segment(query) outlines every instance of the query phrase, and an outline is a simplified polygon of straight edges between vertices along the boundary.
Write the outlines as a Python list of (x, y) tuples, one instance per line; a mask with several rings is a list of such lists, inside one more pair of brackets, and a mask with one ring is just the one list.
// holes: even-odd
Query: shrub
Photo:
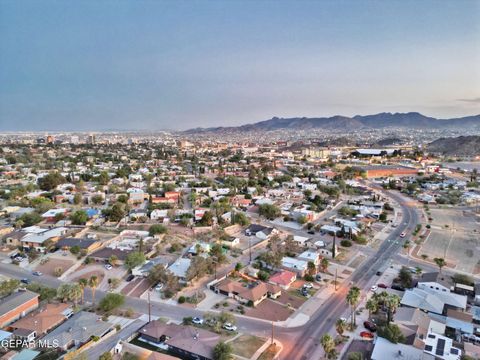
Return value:
[(120, 294), (113, 293), (109, 293), (101, 300), (99, 305), (100, 309), (106, 312), (108, 312), (123, 305), (125, 300), (124, 296)]
[(349, 240), (345, 239), (341, 241), (340, 244), (341, 246), (346, 247), (350, 247), (352, 246), (352, 242)]
[(314, 277), (312, 275), (308, 274), (304, 276), (304, 278), (305, 280), (310, 282), (313, 281), (314, 281)]
[(181, 304), (185, 303), (186, 302), (186, 298), (184, 296), (180, 296), (178, 299), (178, 303)]

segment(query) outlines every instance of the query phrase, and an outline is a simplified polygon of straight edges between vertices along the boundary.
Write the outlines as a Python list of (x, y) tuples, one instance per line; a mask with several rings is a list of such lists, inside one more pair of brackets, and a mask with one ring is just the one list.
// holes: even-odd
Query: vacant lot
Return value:
[(74, 261), (66, 259), (64, 259), (50, 258), (46, 263), (38, 265), (35, 270), (51, 276), (55, 276), (54, 272), (56, 268), (61, 268), (63, 273), (69, 269), (74, 263)]
[(230, 343), (232, 346), (234, 354), (245, 358), (250, 359), (260, 347), (264, 344), (266, 340), (252, 335), (242, 335)]
[(451, 209), (447, 208), (439, 209), (431, 209), (431, 216), (433, 220), (431, 227), (431, 234), (422, 246), (418, 253), (419, 255), (426, 254), (430, 260), (436, 257), (444, 258), (458, 270), (471, 273), (479, 273), (480, 245), (479, 231), (480, 227), (475, 217), (469, 212), (457, 209)]

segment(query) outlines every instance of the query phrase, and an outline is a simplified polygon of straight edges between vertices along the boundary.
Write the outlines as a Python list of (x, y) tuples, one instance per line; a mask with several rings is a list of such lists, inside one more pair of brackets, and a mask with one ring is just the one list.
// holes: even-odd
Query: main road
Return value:
[[(309, 321), (304, 325), (296, 327), (290, 327), (274, 326), (274, 338), (282, 342), (283, 350), (279, 359), (290, 360), (316, 360), (322, 358), (322, 351), (318, 345), (319, 340), (322, 335), (332, 331), (336, 320), (344, 315), (349, 310), (345, 301), (345, 296), (348, 291), (349, 285), (341, 285), (335, 293), (311, 316)], [(409, 205), (409, 200), (394, 192), (377, 189), (398, 203), (402, 210), (402, 220), (381, 245), (375, 255), (371, 257), (351, 275), (348, 281), (363, 290), (363, 295), (370, 288), (370, 284), (376, 276), (376, 272), (386, 264), (398, 251), (403, 246), (399, 236), (402, 232), (411, 233), (417, 224), (419, 219), (415, 208)], [(202, 311), (185, 307), (156, 302), (152, 302), (150, 309), (152, 315), (174, 319), (178, 321), (188, 316), (202, 316)], [(20, 279), (25, 278), (55, 288), (63, 283), (59, 280), (49, 276), (35, 277), (28, 271), (12, 265), (0, 263), (0, 274)], [(272, 324), (267, 321), (248, 317), (238, 316), (237, 321), (239, 331), (246, 332), (269, 337), (272, 331)], [(149, 314), (149, 307), (147, 301), (139, 298), (125, 297), (125, 307), (130, 307), (137, 312)], [(96, 294), (97, 302), (107, 294), (97, 289)], [(85, 298), (88, 302), (92, 300), (91, 290), (86, 289)]]

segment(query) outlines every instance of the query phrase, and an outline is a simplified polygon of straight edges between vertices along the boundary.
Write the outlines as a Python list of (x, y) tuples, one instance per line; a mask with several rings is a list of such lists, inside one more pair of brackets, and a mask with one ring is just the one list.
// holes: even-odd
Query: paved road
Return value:
[[(318, 345), (319, 339), (323, 334), (331, 332), (337, 319), (348, 313), (348, 307), (345, 301), (345, 296), (348, 291), (349, 285), (342, 285), (334, 295), (318, 309), (307, 324), (301, 328), (298, 335), (285, 339), (285, 347), (286, 351), (281, 354), (281, 359), (296, 360), (313, 360), (320, 359), (323, 353), (322, 347)], [(402, 242), (398, 241), (400, 233), (404, 232), (411, 233), (418, 221), (418, 215), (415, 209), (405, 205), (408, 200), (397, 194), (392, 192), (388, 192), (388, 196), (394, 199), (401, 205), (402, 211), (402, 222), (387, 238), (381, 245), (371, 261), (367, 261), (348, 279), (362, 290), (364, 295), (370, 287), (372, 282), (376, 277), (376, 272), (388, 262), (389, 262), (391, 257), (395, 255), (402, 246)], [(291, 331), (294, 329), (287, 329)]]

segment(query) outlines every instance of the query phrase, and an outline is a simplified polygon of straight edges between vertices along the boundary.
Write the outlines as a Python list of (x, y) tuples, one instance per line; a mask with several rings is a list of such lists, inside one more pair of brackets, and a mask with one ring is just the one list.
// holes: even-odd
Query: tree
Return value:
[(109, 312), (123, 305), (125, 301), (125, 299), (124, 295), (115, 293), (108, 293), (100, 302), (99, 306), (101, 310), (105, 312)]
[(321, 337), (320, 342), (328, 359), (335, 359), (337, 356), (335, 348), (335, 342), (331, 335), (329, 334), (325, 334)]
[(214, 348), (213, 352), (213, 356), (214, 360), (229, 360), (233, 359), (233, 354), (232, 356), (233, 351), (232, 346), (228, 343), (221, 341)]
[(84, 278), (82, 278), (78, 280), (78, 283), (82, 292), (81, 298), (81, 302), (83, 305), (84, 301), (84, 297), (85, 289), (88, 285), (88, 280)]
[(77, 194), (76, 192), (73, 198), (73, 203), (76, 205), (78, 205), (82, 203), (82, 194), (77, 192)]
[(337, 319), (335, 326), (336, 330), (338, 334), (338, 335), (342, 337), (347, 325), (345, 320), (343, 319)]
[(347, 355), (347, 360), (363, 360), (363, 356), (361, 352), (349, 352)]
[(355, 311), (359, 301), (360, 297), (360, 290), (358, 287), (354, 286), (349, 289), (346, 298), (347, 305), (348, 304), (351, 308), (352, 317), (351, 315), (352, 322), (351, 323), (352, 327), (356, 326), (356, 316)]
[(92, 305), (96, 304), (95, 303), (95, 292), (99, 282), (98, 278), (96, 275), (92, 275), (89, 280), (88, 283), (88, 284), (92, 291)]
[(92, 196), (91, 200), (94, 205), (99, 205), (103, 203), (103, 197), (99, 194), (95, 194), (97, 195)]
[(398, 278), (402, 286), (406, 288), (410, 288), (412, 283), (412, 275), (409, 269), (404, 266), (400, 269)]
[(261, 204), (259, 207), (259, 214), (264, 217), (270, 220), (274, 220), (275, 218), (279, 217), (281, 213), (280, 209), (276, 206), (271, 204)]
[(200, 221), (199, 220), (199, 225), (204, 226), (212, 226), (213, 224), (213, 215), (210, 211), (206, 211)]
[(390, 294), (386, 299), (385, 303), (387, 310), (387, 325), (392, 321), (392, 317), (396, 310), (400, 304), (400, 299), (397, 295), (393, 294)]
[(404, 343), (405, 341), (405, 337), (398, 326), (394, 324), (389, 324), (385, 326), (383, 326), (378, 328), (378, 335), (389, 340), (390, 342), (395, 343)]
[(132, 269), (145, 263), (146, 259), (144, 254), (140, 252), (135, 251), (128, 254), (125, 260), (124, 264), (127, 269), (132, 270)]
[(101, 185), (107, 185), (109, 183), (110, 179), (110, 178), (107, 172), (106, 171), (102, 171), (97, 178), (98, 183)]
[(111, 353), (110, 352), (106, 352), (102, 354), (99, 358), (99, 360), (113, 360), (113, 357)]
[(81, 297), (82, 296), (82, 292), (81, 288), (78, 283), (74, 283), (72, 284), (63, 284), (58, 287), (57, 292), (57, 297), (61, 299), (64, 302), (70, 301), (77, 305), (78, 301)]
[(23, 228), (24, 227), (28, 227), (37, 224), (43, 220), (41, 216), (38, 213), (34, 212), (29, 212), (31, 213), (27, 213), (23, 214), (18, 218), (17, 223), (21, 223)]
[(246, 226), (250, 224), (249, 220), (245, 214), (240, 212), (234, 212), (236, 213), (232, 213), (232, 218), (231, 220), (232, 224), (238, 224), (242, 226)]
[(433, 259), (437, 266), (439, 267), (440, 273), (442, 272), (442, 268), (446, 265), (446, 263), (445, 259), (441, 258), (435, 258)]
[(372, 313), (376, 313), (378, 310), (378, 305), (377, 301), (373, 298), (372, 298), (368, 300), (367, 300), (366, 304), (366, 308), (369, 312), (369, 316), (371, 316)]
[(329, 260), (325, 257), (323, 257), (320, 264), (323, 272), (327, 272), (329, 264)]
[(163, 225), (159, 224), (155, 224), (151, 226), (149, 230), (149, 235), (152, 236), (159, 234), (163, 234), (167, 233), (168, 229)]
[(70, 248), (70, 252), (75, 255), (79, 254), (81, 250), (79, 246), (77, 245), (75, 245)]
[(50, 191), (56, 188), (57, 186), (66, 182), (65, 178), (58, 172), (52, 172), (38, 179), (38, 184), (41, 190), (48, 191)]
[(307, 268), (308, 268), (307, 270), (309, 275), (314, 275), (316, 272), (316, 267), (314, 263), (315, 262), (309, 261), (307, 264)]
[(71, 220), (73, 225), (85, 225), (85, 224), (88, 220), (88, 216), (85, 210), (78, 210), (74, 212), (70, 217)]
[(0, 282), (0, 297), (4, 297), (9, 295), (13, 293), (20, 285), (20, 281), (19, 281), (15, 279), (11, 279)]

